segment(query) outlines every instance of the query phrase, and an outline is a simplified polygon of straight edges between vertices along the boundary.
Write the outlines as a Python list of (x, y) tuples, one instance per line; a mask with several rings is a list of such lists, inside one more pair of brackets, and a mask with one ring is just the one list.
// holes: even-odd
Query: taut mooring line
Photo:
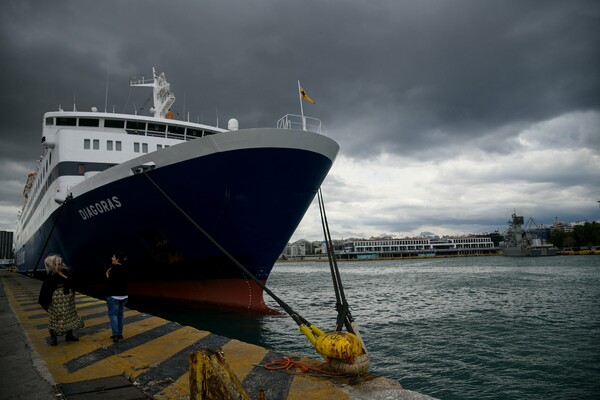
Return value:
[(339, 270), (336, 259), (326, 214), (324, 202), (321, 188), (318, 189), (318, 200), (322, 224), (330, 266), (333, 281), (334, 289), (336, 293), (336, 308), (338, 312), (337, 323), (336, 330), (341, 330), (343, 323), (348, 331), (356, 335), (360, 341), (362, 345), (364, 353), (367, 354), (366, 346), (358, 330), (358, 327), (353, 318), (349, 309), (349, 305), (346, 299)]
[[(143, 173), (148, 179), (166, 199), (190, 221), (197, 229), (241, 270), (269, 295), (292, 317), (299, 327), (299, 329), (307, 338), (319, 353), (329, 361), (331, 366), (336, 370), (355, 375), (360, 375), (367, 372), (370, 364), (370, 358), (366, 351), (364, 344), (353, 321), (346, 314), (346, 318), (351, 325), (349, 329), (354, 331), (353, 337), (357, 340), (358, 350), (363, 352), (361, 354), (357, 353), (355, 348), (349, 346), (353, 346), (351, 336), (347, 341), (345, 336), (340, 337), (339, 332), (335, 332), (331, 334), (327, 334), (298, 314), (292, 310), (292, 308), (280, 299), (225, 249), (207, 232), (197, 223), (165, 192), (156, 183), (144, 170)], [(355, 361), (353, 362), (348, 362), (347, 357)]]
[(336, 330), (340, 331), (342, 329), (342, 325), (345, 324), (347, 329), (352, 333), (352, 328), (347, 317), (351, 319), (351, 315), (349, 313), (348, 304), (345, 297), (341, 280), (338, 269), (330, 233), (323, 200), (321, 188), (320, 187), (317, 193), (321, 220), (325, 241), (330, 270), (332, 276), (333, 284), (336, 300), (336, 309), (338, 312)]

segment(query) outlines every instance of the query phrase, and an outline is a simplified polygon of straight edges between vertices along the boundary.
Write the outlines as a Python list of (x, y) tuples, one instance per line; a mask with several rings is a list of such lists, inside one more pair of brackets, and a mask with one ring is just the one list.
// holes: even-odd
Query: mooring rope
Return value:
[(282, 371), (287, 373), (296, 375), (312, 373), (315, 374), (335, 376), (342, 376), (346, 373), (329, 370), (327, 363), (321, 363), (317, 365), (303, 362), (295, 360), (288, 356), (286, 356), (282, 359), (274, 360), (261, 366), (265, 369), (275, 371)]
[[(309, 340), (320, 354), (327, 359), (333, 370), (347, 374), (359, 375), (367, 372), (370, 361), (364, 349), (364, 345), (360, 336), (349, 333), (345, 336), (339, 334), (345, 334), (345, 332), (334, 332), (326, 334), (297, 313), (287, 304), (278, 297), (259, 280), (232, 255), (224, 248), (205, 230), (195, 221), (150, 177), (146, 171), (141, 172), (171, 204), (180, 212), (214, 245), (242, 271), (248, 277), (252, 280), (278, 303), (298, 325), (300, 330)], [(364, 354), (358, 354), (354, 345), (353, 347), (353, 340), (358, 340), (362, 348), (358, 349)], [(344, 356), (331, 357), (329, 352), (324, 350), (325, 348), (338, 352), (330, 354), (348, 354)], [(342, 298), (345, 303), (345, 299), (342, 292)], [(355, 362), (360, 358), (360, 363)], [(355, 331), (355, 326), (351, 326)], [(352, 346), (355, 350), (350, 350)]]
[(317, 192), (322, 224), (331, 272), (337, 301), (336, 306), (338, 314), (336, 329), (340, 331), (343, 323), (348, 331), (356, 335), (362, 346), (365, 356), (367, 353), (366, 347), (351, 313), (344, 292), (340, 274), (336, 259), (326, 214), (324, 201), (321, 188)]
[(349, 362), (345, 360), (333, 359), (329, 360), (329, 363), (334, 370), (340, 372), (351, 375), (362, 375), (368, 372), (370, 364), (370, 357), (368, 353), (365, 353), (361, 355), (356, 357)]

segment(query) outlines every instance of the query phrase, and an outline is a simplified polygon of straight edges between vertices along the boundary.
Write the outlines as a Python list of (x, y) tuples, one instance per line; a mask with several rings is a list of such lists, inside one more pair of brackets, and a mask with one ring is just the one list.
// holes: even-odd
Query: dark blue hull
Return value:
[[(105, 271), (115, 250), (125, 251), (131, 272), (133, 292), (145, 296), (171, 297), (191, 301), (246, 307), (246, 294), (241, 294), (243, 305), (226, 298), (239, 295), (232, 293), (221, 293), (229, 281), (239, 281), (236, 287), (247, 286), (256, 293), (257, 288), (223, 252), (209, 240), (203, 230), (261, 281), (265, 282), (275, 262), (303, 217), (332, 164), (332, 160), (316, 152), (286, 148), (253, 148), (215, 153), (162, 167), (115, 181), (69, 200), (53, 213), (19, 252), (16, 258), (22, 261), (18, 268), (21, 272), (44, 271), (43, 260), (50, 253), (60, 253), (66, 261), (83, 292), (101, 296)], [(259, 297), (250, 308), (259, 309), (263, 299), (261, 290)], [(210, 281), (219, 282), (216, 287), (210, 288)], [(195, 292), (217, 291), (210, 295)], [(190, 282), (197, 282), (200, 286), (190, 286)]]

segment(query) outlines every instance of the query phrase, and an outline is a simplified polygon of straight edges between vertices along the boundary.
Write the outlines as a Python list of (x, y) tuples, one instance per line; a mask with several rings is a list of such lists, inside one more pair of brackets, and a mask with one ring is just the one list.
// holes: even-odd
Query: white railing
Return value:
[(288, 114), (283, 117), (277, 121), (277, 129), (293, 129), (309, 131), (327, 136), (327, 132), (322, 122), (318, 119), (310, 117), (291, 114)]

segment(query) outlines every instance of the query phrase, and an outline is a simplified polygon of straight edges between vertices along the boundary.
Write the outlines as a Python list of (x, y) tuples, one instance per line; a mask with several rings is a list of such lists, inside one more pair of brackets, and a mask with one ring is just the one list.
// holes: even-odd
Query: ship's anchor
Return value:
[[(361, 375), (367, 373), (370, 363), (370, 359), (355, 323), (350, 313), (348, 304), (345, 298), (337, 265), (331, 242), (321, 191), (318, 192), (319, 205), (327, 249), (336, 295), (336, 306), (338, 313), (336, 331), (326, 333), (297, 313), (287, 304), (277, 296), (237, 260), (197, 223), (166, 193), (156, 183), (146, 172), (142, 172), (164, 197), (180, 212), (214, 245), (247, 276), (252, 280), (278, 304), (297, 324), (300, 330), (308, 339), (320, 355), (326, 359), (331, 369), (337, 372), (350, 375)], [(346, 326), (347, 332), (342, 331), (342, 325)]]

